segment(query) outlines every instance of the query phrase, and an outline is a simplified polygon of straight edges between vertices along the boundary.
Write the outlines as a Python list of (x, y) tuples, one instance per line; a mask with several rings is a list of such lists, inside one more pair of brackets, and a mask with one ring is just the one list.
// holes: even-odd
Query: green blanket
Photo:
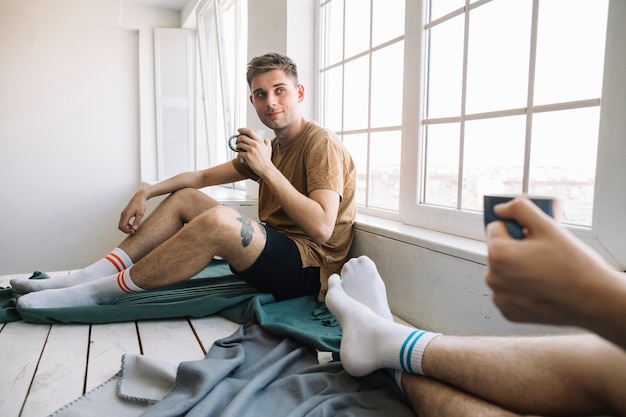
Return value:
[(214, 261), (200, 273), (191, 279), (178, 284), (154, 290), (119, 297), (115, 304), (83, 307), (38, 309), (29, 309), (16, 307), (17, 296), (10, 288), (0, 289), (0, 322), (22, 320), (33, 323), (105, 323), (152, 319), (184, 317), (203, 317), (218, 313), (229, 319), (239, 323), (256, 322), (273, 334), (284, 337), (289, 336), (323, 351), (338, 352), (341, 335), (340, 328), (323, 302), (319, 302), (314, 295), (276, 302), (271, 294), (259, 292), (232, 273), (226, 263)]

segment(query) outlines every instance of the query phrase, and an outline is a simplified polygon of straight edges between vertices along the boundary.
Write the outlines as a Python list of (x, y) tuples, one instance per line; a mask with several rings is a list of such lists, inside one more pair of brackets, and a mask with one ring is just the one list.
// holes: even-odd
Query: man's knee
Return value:
[(188, 222), (202, 213), (215, 207), (221, 206), (221, 204), (204, 193), (196, 189), (190, 188), (185, 188), (176, 191), (161, 203), (163, 209), (169, 209), (169, 211), (179, 213), (183, 219), (184, 222)]
[(203, 199), (203, 197), (208, 197), (207, 195), (196, 189), (192, 188), (183, 188), (172, 193), (168, 198), (169, 199), (177, 202), (193, 204), (193, 202)]
[(197, 227), (209, 231), (220, 232), (224, 232), (235, 227), (236, 218), (240, 215), (238, 211), (230, 207), (222, 205), (218, 205), (205, 211), (194, 219), (192, 227)]

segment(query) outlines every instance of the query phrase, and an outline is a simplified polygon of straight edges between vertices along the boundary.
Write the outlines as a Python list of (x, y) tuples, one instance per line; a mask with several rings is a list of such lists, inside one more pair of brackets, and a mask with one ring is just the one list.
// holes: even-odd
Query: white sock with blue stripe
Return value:
[[(402, 374), (406, 372), (415, 374), (424, 375), (422, 367), (422, 362), (425, 350), (428, 344), (441, 333), (434, 333), (416, 329), (409, 333), (402, 343), (398, 356), (400, 366), (390, 369), (390, 374), (394, 380), (399, 389), (404, 392), (402, 385)], [(396, 354), (394, 350), (391, 354), (391, 358)], [(401, 337), (398, 341), (403, 339)]]
[(326, 304), (341, 326), (342, 332), (342, 339), (340, 349), (340, 359), (346, 371), (353, 376), (364, 376), (378, 369), (391, 369), (423, 375), (422, 360), (428, 344), (440, 334), (416, 329), (393, 321), (380, 316), (366, 305), (348, 295), (343, 287), (339, 276), (334, 275), (329, 278), (329, 290), (326, 297)]
[(422, 362), (425, 349), (432, 340), (442, 334), (415, 329), (407, 336), (401, 344), (398, 356), (400, 366), (396, 369), (415, 374), (424, 375), (422, 367)]

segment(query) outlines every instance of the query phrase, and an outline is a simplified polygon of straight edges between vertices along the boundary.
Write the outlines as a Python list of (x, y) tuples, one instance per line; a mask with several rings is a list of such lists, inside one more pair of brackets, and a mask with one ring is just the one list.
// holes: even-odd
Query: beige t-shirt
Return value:
[(341, 142), (333, 132), (318, 126), (312, 122), (308, 122), (298, 138), (288, 145), (279, 147), (277, 139), (272, 141), (272, 162), (299, 192), (308, 196), (313, 190), (328, 189), (336, 191), (340, 197), (338, 214), (333, 233), (327, 242), (319, 246), (295, 224), (284, 211), (267, 186), (248, 165), (241, 162), (239, 157), (233, 160), (234, 167), (240, 174), (259, 182), (259, 198), (258, 203), (259, 219), (274, 229), (285, 234), (295, 242), (300, 252), (303, 267), (320, 266), (321, 298), (326, 295), (328, 278), (331, 274), (339, 272), (347, 257), (354, 235), (353, 227), (356, 214), (355, 201), (356, 179), (356, 168), (350, 155)]

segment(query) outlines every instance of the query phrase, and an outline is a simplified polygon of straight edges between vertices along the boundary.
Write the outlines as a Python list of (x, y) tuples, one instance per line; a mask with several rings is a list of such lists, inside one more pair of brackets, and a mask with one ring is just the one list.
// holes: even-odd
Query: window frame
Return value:
[[(376, 207), (369, 186), (371, 182), (372, 163), (371, 159), (373, 136), (382, 133), (398, 133), (402, 142), (402, 124), (378, 126), (372, 126), (372, 89), (373, 55), (378, 52), (404, 42), (404, 35), (396, 36), (378, 44), (373, 44), (372, 33), (369, 33), (368, 46), (360, 52), (347, 56), (342, 44), (341, 57), (335, 61), (326, 64), (323, 56), (327, 32), (321, 28), (325, 26), (325, 14), (320, 10), (333, 0), (321, 0), (318, 5), (317, 11), (318, 17), (317, 32), (318, 46), (318, 86), (318, 111), (322, 125), (331, 128), (324, 119), (324, 114), (326, 79), (326, 73), (339, 68), (341, 72), (342, 100), (345, 95), (345, 67), (360, 59), (367, 58), (368, 62), (367, 117), (367, 126), (355, 128), (345, 128), (345, 115), (343, 111), (344, 102), (341, 106), (341, 115), (340, 119), (341, 129), (334, 131), (343, 141), (345, 136), (360, 135), (365, 135), (367, 159), (365, 166), (364, 180), (367, 185), (364, 198), (366, 204), (358, 206), (359, 212), (394, 220), (401, 220), (399, 211)], [(346, 31), (345, 0), (342, 0), (342, 35), (345, 44)], [(372, 26), (374, 1), (368, 0), (370, 27)], [(357, 178), (357, 188), (359, 183)]]
[[(618, 210), (626, 204), (626, 164), (620, 163), (619, 155), (626, 156), (626, 143), (621, 132), (626, 132), (626, 121), (618, 116), (626, 101), (626, 79), (625, 75), (626, 59), (621, 51), (626, 50), (626, 26), (620, 23), (626, 19), (626, 6), (622, 1), (610, 0), (607, 27), (607, 39), (605, 51), (605, 64), (600, 113), (600, 121), (593, 216), (591, 227), (567, 226), (572, 232), (605, 257), (612, 265), (623, 270), (626, 264), (626, 241), (620, 239), (626, 232), (626, 224)], [(405, 69), (403, 115), (403, 148), (401, 192), (405, 197), (401, 204), (400, 212), (403, 223), (478, 240), (485, 240), (482, 213), (430, 206), (420, 203), (421, 186), (424, 161), (423, 146), (423, 93), (425, 40), (423, 25), (408, 24), (408, 22), (425, 22), (426, 0), (407, 2), (405, 45)], [(410, 54), (411, 50), (420, 50), (420, 54)], [(620, 200), (621, 205), (615, 203)]]
[[(626, 270), (626, 240), (622, 238), (626, 233), (626, 225), (619, 207), (626, 207), (626, 165), (622, 162), (626, 154), (626, 119), (622, 116), (626, 98), (626, 56), (622, 53), (626, 48), (626, 25), (621, 24), (626, 20), (626, 3), (618, 0), (609, 0), (609, 6), (603, 82), (601, 101), (596, 176), (591, 227), (566, 226), (568, 229), (603, 256), (609, 263), (619, 270)], [(408, 226), (414, 226), (450, 236), (459, 236), (480, 242), (485, 240), (482, 212), (474, 212), (431, 206), (420, 203), (422, 175), (424, 163), (422, 148), (423, 144), (423, 102), (425, 49), (424, 22), (426, 22), (426, 0), (406, 1), (404, 48), (404, 86), (401, 134), (400, 208), (397, 214), (361, 207), (357, 208), (359, 213), (397, 221)], [(324, 34), (318, 34), (320, 41)]]

